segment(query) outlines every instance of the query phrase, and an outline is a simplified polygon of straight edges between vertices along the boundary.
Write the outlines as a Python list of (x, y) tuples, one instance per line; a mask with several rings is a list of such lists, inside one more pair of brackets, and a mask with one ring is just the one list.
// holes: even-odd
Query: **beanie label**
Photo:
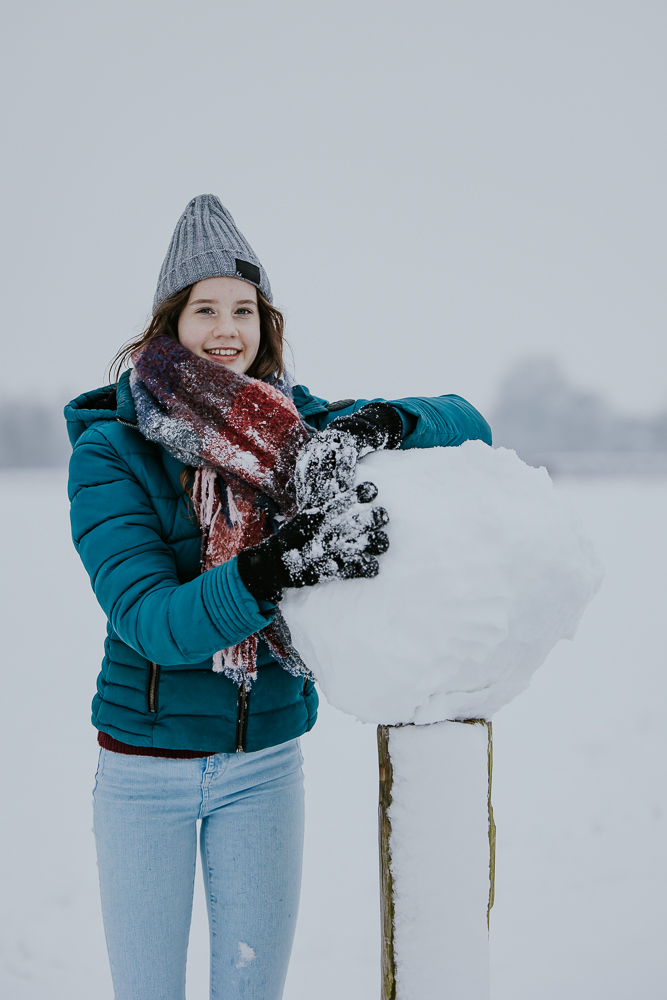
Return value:
[(259, 286), (261, 279), (261, 275), (259, 267), (249, 262), (236, 258), (235, 260), (236, 268), (236, 272), (238, 276)]

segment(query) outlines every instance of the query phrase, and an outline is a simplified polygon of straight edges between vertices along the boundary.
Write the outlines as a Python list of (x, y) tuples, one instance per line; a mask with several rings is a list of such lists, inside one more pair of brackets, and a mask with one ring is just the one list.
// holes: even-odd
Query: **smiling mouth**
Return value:
[(219, 348), (217, 349), (205, 349), (205, 353), (212, 356), (225, 357), (235, 357), (241, 353), (240, 349), (224, 348)]

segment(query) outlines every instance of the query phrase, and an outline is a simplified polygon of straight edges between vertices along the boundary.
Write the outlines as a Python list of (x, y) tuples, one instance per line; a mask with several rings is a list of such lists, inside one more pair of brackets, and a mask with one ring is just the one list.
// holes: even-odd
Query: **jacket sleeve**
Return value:
[(73, 539), (100, 604), (118, 636), (147, 659), (165, 666), (201, 663), (217, 651), (237, 643), (266, 626), (276, 611), (269, 605), (262, 611), (239, 577), (235, 558), (183, 584), (179, 581), (172, 551), (161, 536), (159, 520), (144, 489), (105, 435), (94, 427), (84, 434), (74, 450), (70, 464), (69, 491)]
[[(492, 442), (491, 428), (480, 413), (462, 397), (455, 395), (443, 395), (434, 398), (412, 397), (396, 400), (377, 399), (372, 401), (388, 402), (398, 410), (403, 420), (404, 429), (402, 449), (460, 445), (467, 440), (481, 440), (491, 446)], [(311, 394), (305, 387), (295, 386), (294, 400), (307, 423), (321, 430), (337, 416), (354, 412), (371, 401), (363, 399), (344, 401), (347, 405), (339, 407)], [(336, 406), (333, 411), (328, 410), (329, 405)]]

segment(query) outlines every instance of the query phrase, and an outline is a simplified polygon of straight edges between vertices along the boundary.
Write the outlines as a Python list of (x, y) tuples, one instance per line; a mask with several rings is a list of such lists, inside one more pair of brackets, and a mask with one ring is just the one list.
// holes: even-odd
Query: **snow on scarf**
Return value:
[[(134, 354), (130, 385), (135, 404), (139, 429), (146, 438), (163, 446), (171, 455), (196, 469), (192, 497), (202, 532), (202, 572), (226, 562), (243, 549), (255, 545), (273, 533), (277, 526), (276, 517), (291, 517), (296, 511), (295, 502), (285, 489), (294, 472), (297, 454), (309, 436), (283, 382), (279, 388), (230, 370), (223, 365), (195, 355), (170, 337), (160, 336)], [(282, 666), (292, 674), (309, 673), (291, 641), (289, 631), (279, 609), (271, 624), (238, 644), (213, 654), (213, 669), (248, 687), (256, 677), (257, 634), (261, 634)]]

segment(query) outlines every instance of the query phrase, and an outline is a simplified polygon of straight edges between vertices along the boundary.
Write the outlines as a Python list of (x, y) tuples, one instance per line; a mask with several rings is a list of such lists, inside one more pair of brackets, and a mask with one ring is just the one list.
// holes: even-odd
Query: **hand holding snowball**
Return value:
[(282, 524), (275, 535), (256, 546), (243, 550), (237, 557), (238, 570), (244, 585), (256, 599), (279, 602), (284, 588), (300, 588), (335, 579), (341, 580), (375, 577), (380, 569), (376, 556), (388, 550), (390, 540), (382, 529), (390, 520), (383, 507), (371, 507), (360, 510), (358, 504), (368, 504), (378, 493), (373, 483), (363, 483), (358, 487), (339, 493), (325, 505), (301, 510), (291, 519)]
[(400, 415), (396, 409), (389, 404), (377, 402), (368, 404), (354, 413), (335, 418), (323, 431), (317, 432), (303, 448), (298, 460), (294, 478), (294, 491), (299, 509), (322, 506), (347, 493), (354, 483), (357, 460), (372, 451), (398, 448), (401, 444), (403, 427)]

